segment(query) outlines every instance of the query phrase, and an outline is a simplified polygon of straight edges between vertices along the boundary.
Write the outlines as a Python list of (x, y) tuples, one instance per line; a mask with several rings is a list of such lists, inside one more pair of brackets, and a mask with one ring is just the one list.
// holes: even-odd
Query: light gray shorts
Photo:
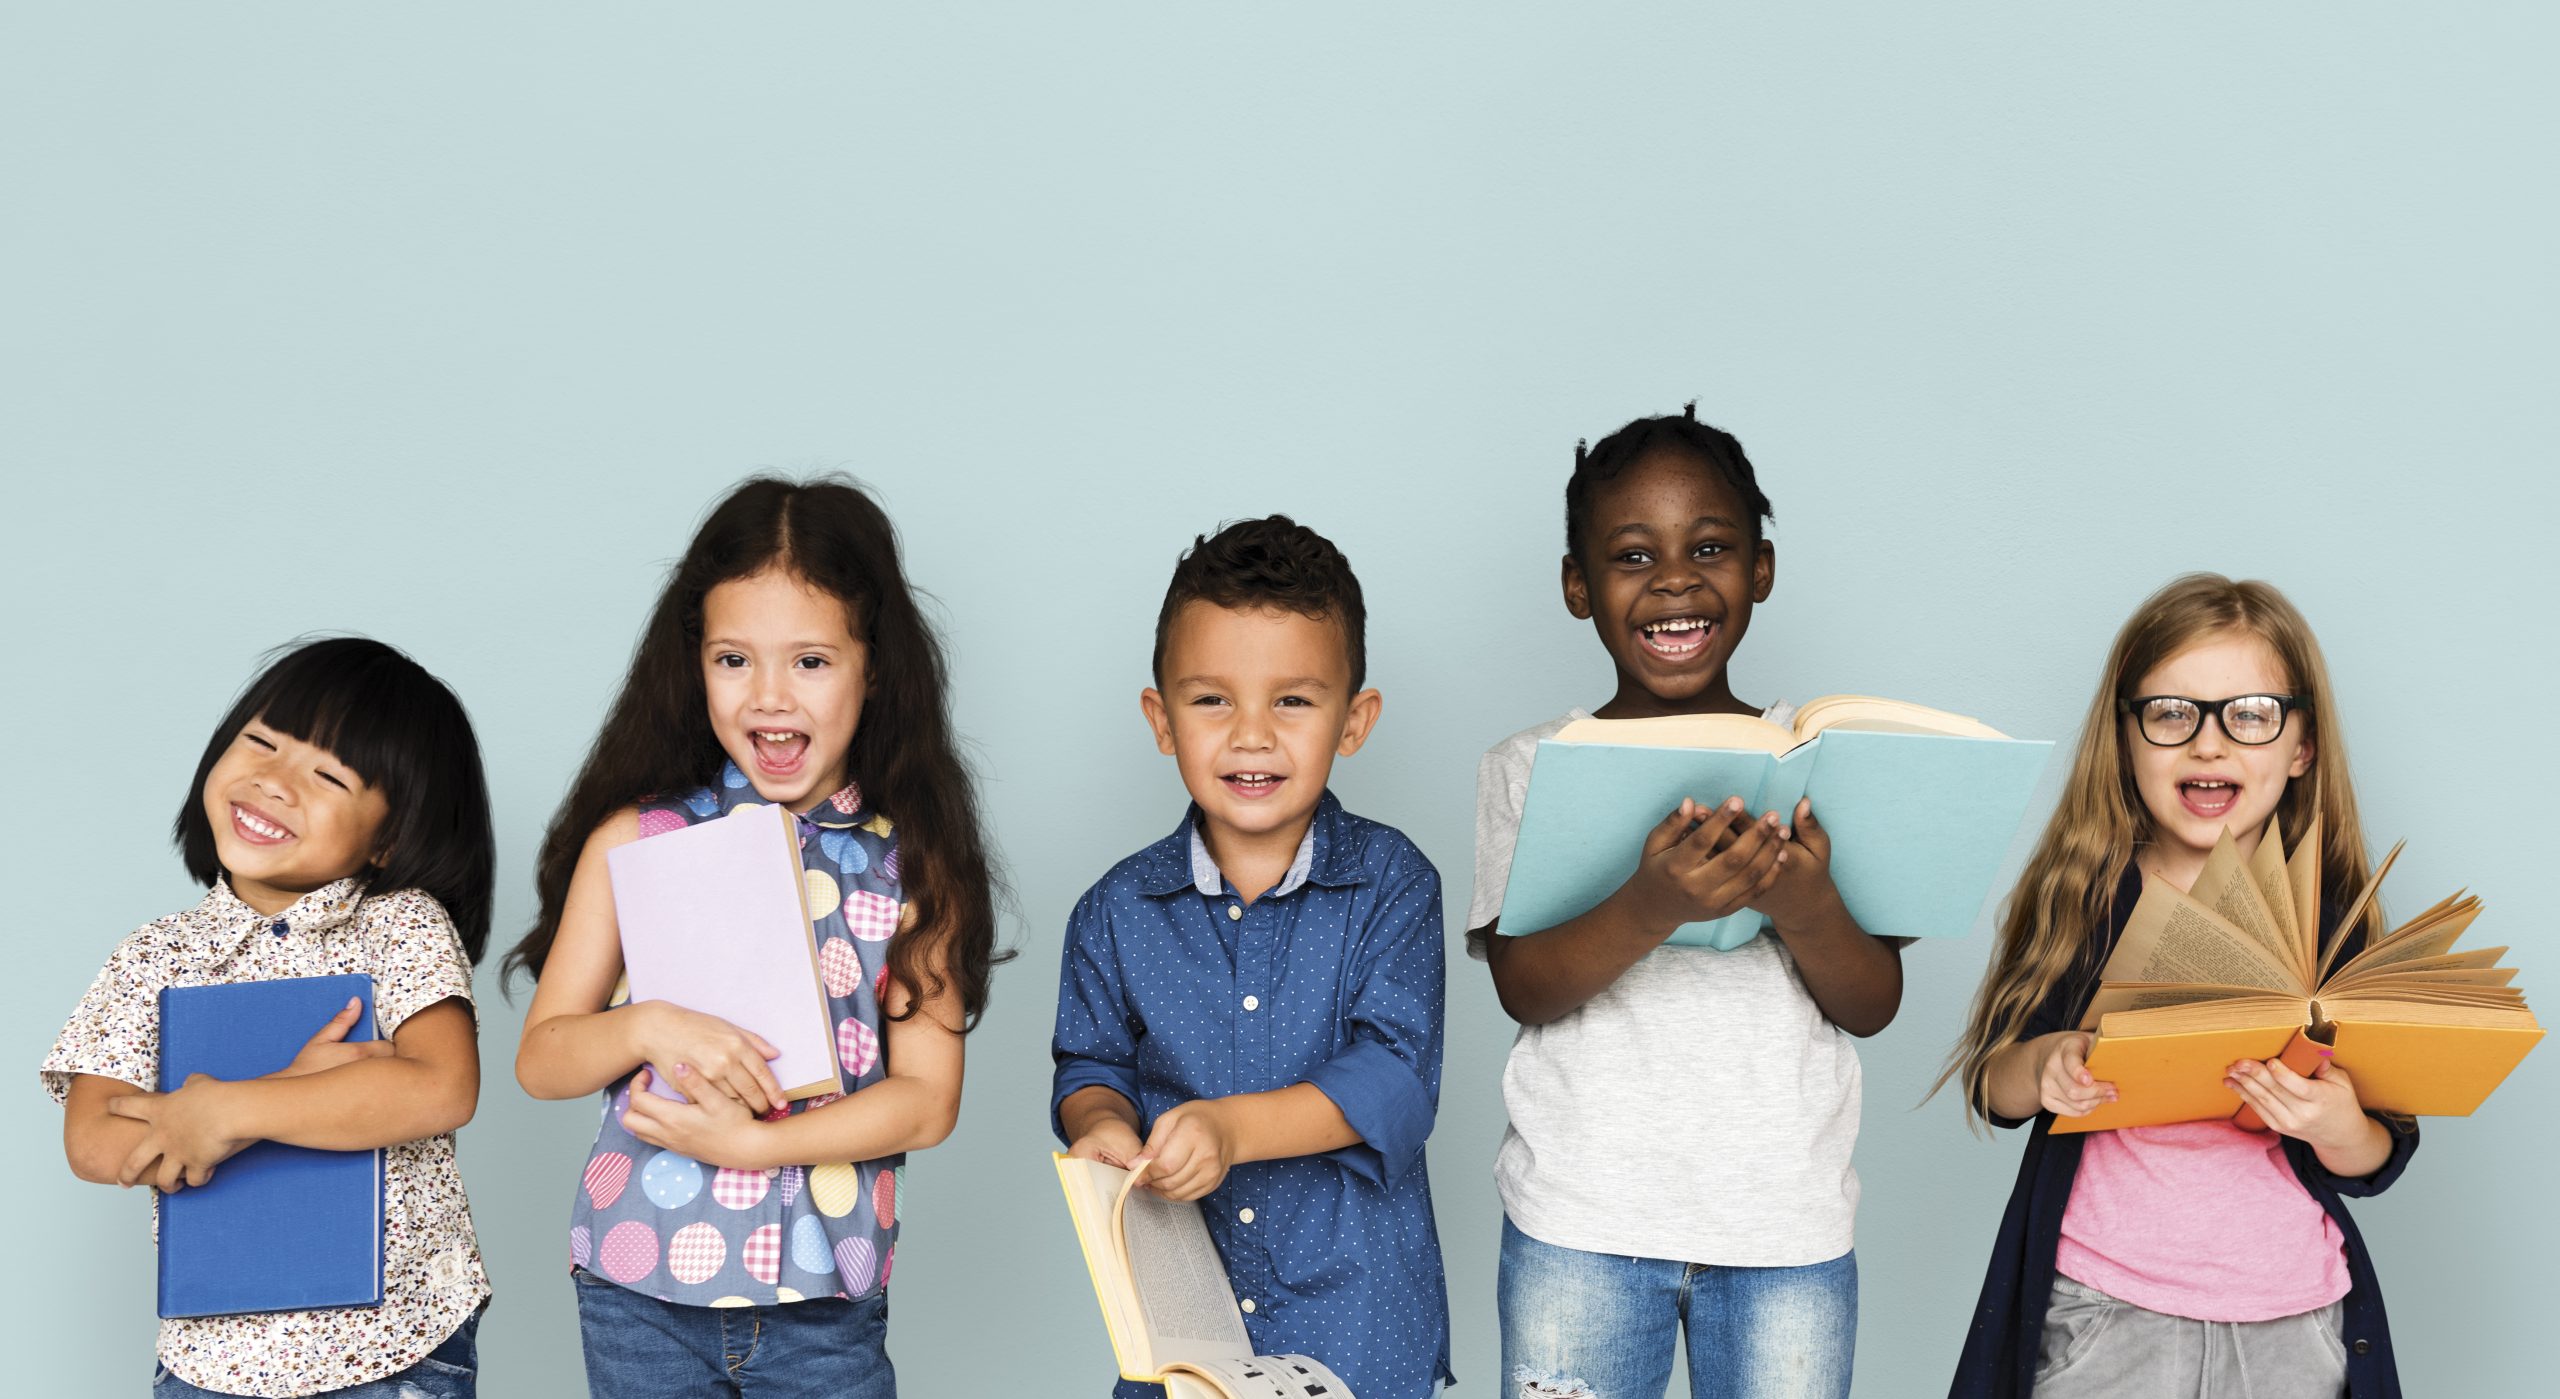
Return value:
[(2343, 1303), (2262, 1322), (2207, 1322), (2155, 1313), (2057, 1274), (2044, 1327), (2034, 1393), (2038, 1399), (2337, 1399), (2345, 1387), (2346, 1353), (2341, 1334)]

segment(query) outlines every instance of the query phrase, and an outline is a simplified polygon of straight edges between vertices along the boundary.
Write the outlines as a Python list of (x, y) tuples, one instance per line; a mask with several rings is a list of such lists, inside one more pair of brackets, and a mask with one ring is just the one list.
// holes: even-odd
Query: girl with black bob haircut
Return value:
[(451, 690), (402, 651), (368, 637), (314, 639), (282, 653), (246, 688), (212, 733), (171, 829), (190, 877), (210, 887), (223, 872), (209, 815), (200, 794), (218, 761), (252, 721), (332, 753), (387, 799), (388, 809), (363, 877), (371, 890), (417, 889), (434, 897), (452, 921), (473, 966), (485, 952), (491, 921), (495, 857), (489, 799), (481, 756), (467, 713)]
[[(283, 1396), (427, 1392), (468, 1399), (477, 1385), (476, 1324), (490, 1292), (454, 1153), (454, 1134), (476, 1110), (479, 1064), (471, 981), (489, 932), (494, 858), (487, 789), (472, 724), (452, 691), (403, 653), (374, 640), (342, 636), (306, 642), (272, 656), (214, 729), (172, 827), (188, 871), (208, 888), (194, 906), (151, 921), (119, 942), (62, 1030), (41, 1070), (46, 1091), (63, 1107), (65, 1157), (79, 1179), (185, 1195), (211, 1183), (242, 1149), (265, 1141), (329, 1152), (378, 1152), (383, 1198), (378, 1303), (167, 1316), (160, 1322), (155, 1396), (231, 1395), (253, 1377), (258, 1395)], [(266, 985), (269, 1022), (302, 1042), (288, 1063), (255, 1077), (178, 1076), (163, 1059), (162, 990)], [(270, 1266), (297, 1270), (270, 1305), (328, 1294), (328, 1279), (290, 1258)], [(348, 998), (311, 978), (360, 976), (364, 989)]]
[[(816, 1392), (858, 1399), (893, 1397), (896, 1382), (885, 1346), (887, 1284), (900, 1241), (898, 1203), (907, 1154), (939, 1144), (957, 1123), (966, 1034), (983, 1012), (996, 955), (993, 878), (972, 780), (949, 719), (945, 659), (902, 570), (893, 526), (871, 497), (850, 481), (755, 478), (716, 505), (675, 567), (644, 628), (626, 680), (540, 850), (538, 921), (506, 962), (538, 977), (517, 1055), (517, 1080), (536, 1098), (610, 1097), (573, 1200), (568, 1246), (589, 1390), (600, 1399), (677, 1392)], [(779, 1051), (752, 1028), (686, 1006), (657, 987), (630, 995), (606, 854), (630, 843), (770, 806), (792, 814), (836, 1062), (787, 1093), (775, 1070)], [(754, 1326), (756, 1383), (732, 1372), (735, 1326)]]

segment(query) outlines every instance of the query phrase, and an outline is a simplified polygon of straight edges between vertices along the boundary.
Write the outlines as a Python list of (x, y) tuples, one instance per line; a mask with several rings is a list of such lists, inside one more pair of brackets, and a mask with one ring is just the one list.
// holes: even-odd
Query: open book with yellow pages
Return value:
[(1170, 1399), (1355, 1399), (1348, 1387), (1323, 1364), (1303, 1355), (1255, 1356), (1240, 1307), (1196, 1203), (1172, 1201), (1136, 1188), (1141, 1172), (1052, 1153), (1086, 1263), (1093, 1280), (1122, 1378), (1163, 1383)]
[(2052, 1131), (2068, 1133), (2227, 1117), (2252, 1130), (2264, 1125), (2224, 1081), (2234, 1061), (2279, 1059), (2307, 1075), (2326, 1057), (2349, 1074), (2364, 1108), (2402, 1114), (2468, 1116), (2544, 1034), (2512, 981), (2516, 969), (2496, 965), (2507, 948), (2453, 950), (2481, 907), (2478, 898), (2457, 892), (2339, 962), (2344, 937), (2371, 905), (2400, 848), (2384, 859), (2322, 947), (2319, 934), (2321, 828), (2316, 818), (2288, 860), (2274, 820), (2253, 855), (2244, 858), (2227, 829), (2188, 894), (2147, 878), (2080, 1028), (2097, 1032), (2086, 1066), (2095, 1079), (2116, 1085), (2118, 1099), (2080, 1117), (2057, 1117)]

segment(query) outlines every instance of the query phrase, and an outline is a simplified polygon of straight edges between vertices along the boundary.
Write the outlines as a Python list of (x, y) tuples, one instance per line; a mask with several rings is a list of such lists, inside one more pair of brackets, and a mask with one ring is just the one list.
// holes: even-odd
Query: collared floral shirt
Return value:
[[(1419, 1399), (1449, 1380), (1450, 1335), (1443, 1270), (1424, 1158), (1440, 1085), (1444, 983), (1442, 887), (1432, 864), (1400, 832), (1348, 813), (1327, 792), (1283, 881), (1247, 906), (1197, 836), (1197, 807), (1177, 830), (1115, 866), (1080, 901), (1068, 921), (1053, 1045), (1052, 1129), (1064, 1099), (1087, 1086), (1107, 1086), (1139, 1109), (1142, 1137), (1163, 1113), (1182, 1102), (1312, 1084), (1336, 1105), (1361, 1141), (1318, 1155), (1237, 1165), (1200, 1204), (1258, 1352), (1312, 1354), (1366, 1399)], [(1124, 1399), (1160, 1394), (1154, 1386), (1122, 1381)]]
[[(629, 1075), (609, 1089), (597, 1140), (581, 1173), (569, 1234), (571, 1264), (628, 1288), (684, 1306), (734, 1307), (832, 1297), (865, 1297), (886, 1286), (892, 1269), (903, 1154), (864, 1162), (829, 1162), (762, 1170), (719, 1168), (644, 1143), (621, 1126), (632, 1085)], [(798, 818), (805, 896), (844, 1082), (853, 1092), (885, 1079), (880, 1002), (886, 985), (888, 944), (906, 920), (897, 840), (889, 818), (865, 810), (858, 785), (849, 785)], [(643, 801), (638, 818), (643, 839), (762, 804), (744, 773), (732, 762), (716, 784), (679, 797)], [(830, 1094), (778, 1106), (771, 1118), (807, 1112), (843, 1096)]]
[[(261, 915), (219, 880), (196, 907), (146, 924), (118, 945), (56, 1040), (41, 1069), (42, 1085), (58, 1104), (65, 1099), (73, 1074), (95, 1075), (147, 1089), (156, 1088), (159, 1066), (159, 992), (163, 989), (354, 973), (373, 978), (376, 1031), (387, 1040), (414, 1013), (451, 997), (471, 1002), (471, 968), (457, 932), (438, 901), (414, 889), (368, 897), (353, 877), (307, 894), (278, 916)], [(455, 1331), (490, 1296), (450, 1133), (384, 1148), (383, 1303), (372, 1307), (163, 1319), (157, 1353), (170, 1371), (202, 1389), (279, 1399), (360, 1385), (411, 1367)]]

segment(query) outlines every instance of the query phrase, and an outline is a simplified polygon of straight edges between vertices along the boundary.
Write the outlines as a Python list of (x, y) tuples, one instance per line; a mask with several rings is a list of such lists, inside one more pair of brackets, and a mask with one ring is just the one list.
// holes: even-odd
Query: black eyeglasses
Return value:
[(2259, 694), (2212, 700), (2170, 695), (2140, 696), (2120, 701), (2120, 711), (2136, 716), (2143, 739), (2156, 746), (2180, 746), (2192, 740), (2207, 714), (2213, 714), (2227, 738), (2243, 746), (2259, 746), (2274, 742), (2282, 735), (2290, 713), (2308, 702), (2290, 694)]

